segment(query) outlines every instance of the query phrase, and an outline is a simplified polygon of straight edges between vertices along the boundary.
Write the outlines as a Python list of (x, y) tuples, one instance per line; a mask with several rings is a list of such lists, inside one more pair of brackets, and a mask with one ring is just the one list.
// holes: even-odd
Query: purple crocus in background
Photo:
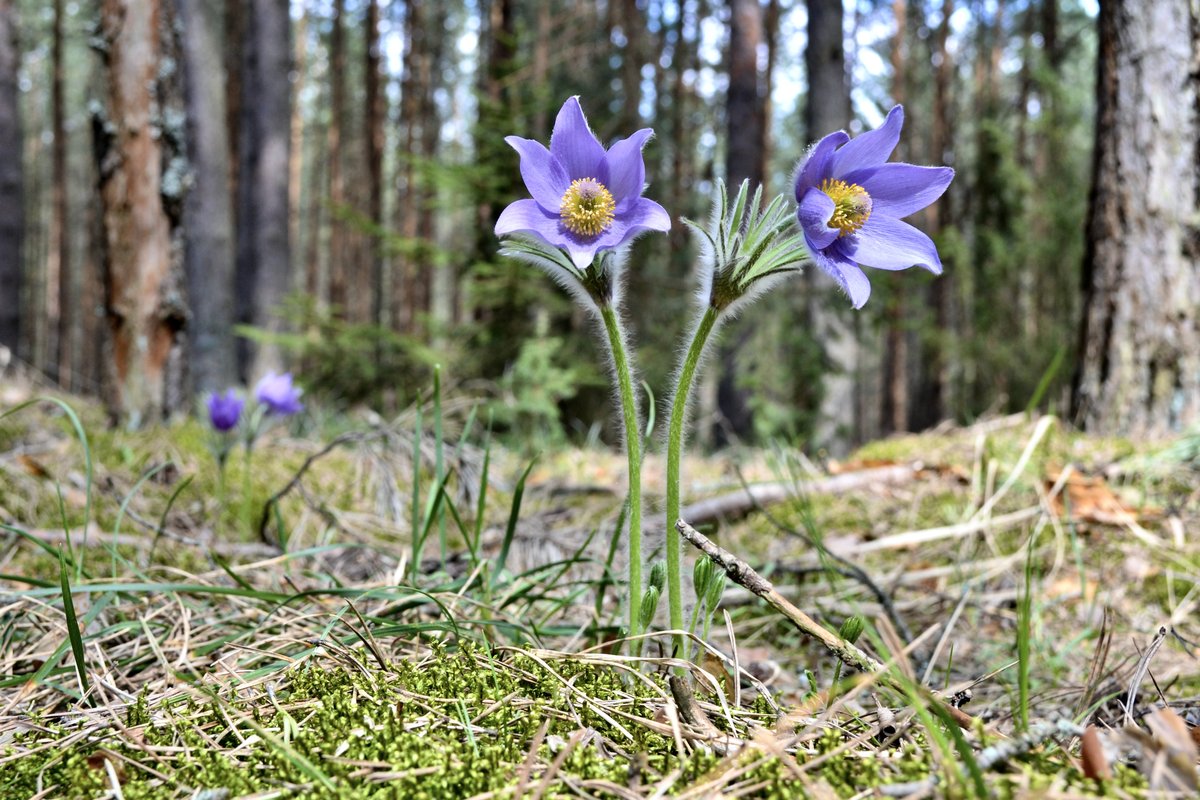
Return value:
[(938, 275), (943, 268), (934, 243), (927, 235), (901, 220), (938, 200), (955, 176), (952, 168), (917, 166), (905, 163), (886, 163), (899, 141), (904, 115), (902, 106), (898, 105), (892, 108), (882, 126), (852, 139), (843, 131), (828, 134), (815, 145), (795, 176), (795, 196), (798, 204), (797, 215), (813, 260), (843, 286), (855, 308), (861, 308), (870, 297), (871, 285), (861, 266), (896, 271), (919, 265)]
[(671, 218), (660, 204), (641, 196), (645, 186), (645, 168), (641, 150), (654, 131), (647, 127), (615, 143), (606, 151), (589, 128), (577, 97), (570, 97), (557, 115), (548, 149), (536, 141), (511, 135), (505, 139), (519, 154), (521, 176), (533, 199), (518, 200), (507, 207), (500, 216), (494, 232), (499, 236), (515, 233), (531, 234), (553, 246), (565, 249), (578, 269), (588, 268), (599, 250), (618, 248), (645, 230), (668, 231)]
[(245, 402), (233, 389), (228, 389), (222, 395), (214, 392), (208, 397), (207, 406), (210, 421), (214, 429), (223, 433), (227, 432), (236, 427), (239, 421)]
[(255, 389), (255, 398), (268, 409), (270, 413), (281, 416), (288, 416), (302, 411), (304, 407), (299, 400), (302, 390), (294, 386), (292, 377), (290, 373), (277, 374), (271, 371), (259, 381)]

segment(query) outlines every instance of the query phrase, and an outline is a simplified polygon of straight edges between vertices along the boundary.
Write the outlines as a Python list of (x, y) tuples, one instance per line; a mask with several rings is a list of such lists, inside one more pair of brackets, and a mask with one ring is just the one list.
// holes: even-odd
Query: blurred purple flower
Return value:
[(228, 432), (237, 426), (245, 404), (244, 400), (232, 389), (227, 389), (224, 394), (211, 393), (207, 401), (207, 408), (210, 421), (214, 429), (220, 432)]
[(255, 396), (258, 402), (266, 406), (270, 413), (282, 416), (288, 416), (302, 411), (304, 407), (299, 400), (302, 390), (294, 386), (292, 377), (290, 373), (277, 374), (272, 372), (265, 375), (257, 384), (255, 390)]
[(813, 259), (844, 288), (856, 309), (864, 306), (872, 288), (861, 266), (896, 271), (919, 265), (938, 275), (943, 270), (934, 242), (924, 233), (900, 220), (938, 200), (953, 179), (954, 170), (947, 167), (925, 167), (902, 163), (886, 163), (898, 143), (903, 122), (903, 106), (896, 105), (879, 128), (852, 139), (843, 131), (828, 134), (814, 146), (795, 176), (795, 195), (798, 205), (797, 216)]
[(645, 186), (645, 168), (641, 150), (653, 131), (647, 127), (616, 143), (606, 151), (589, 128), (577, 97), (570, 97), (558, 113), (548, 149), (539, 142), (511, 135), (505, 139), (519, 154), (522, 178), (533, 199), (517, 200), (501, 213), (495, 229), (497, 236), (515, 233), (531, 234), (556, 247), (565, 249), (578, 269), (587, 269), (598, 250), (618, 248), (645, 230), (668, 231), (672, 220), (660, 204), (641, 196)]

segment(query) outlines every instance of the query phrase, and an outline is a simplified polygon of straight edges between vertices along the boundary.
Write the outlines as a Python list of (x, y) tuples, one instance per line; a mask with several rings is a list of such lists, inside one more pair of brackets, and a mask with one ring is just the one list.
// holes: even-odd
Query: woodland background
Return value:
[[(945, 198), (915, 220), (938, 241), (946, 274), (871, 272), (875, 295), (860, 313), (815, 269), (727, 331), (699, 404), (698, 433), (711, 444), (784, 438), (837, 452), (880, 435), (1033, 406), (1057, 412), (1088, 428), (1130, 435), (1157, 435), (1190, 426), (1200, 413), (1200, 215), (1200, 12), (1187, 0), (517, 0), (0, 0), (0, 360), (19, 360), (67, 390), (105, 396), (114, 422), (136, 426), (193, 409), (196, 395), (288, 366), (322, 402), (392, 411), (427, 391), (434, 362), (459, 386), (496, 396), (496, 425), (527, 446), (606, 435), (608, 396), (581, 317), (544, 277), (499, 257), (491, 226), (504, 205), (524, 193), (506, 133), (547, 141), (556, 108), (575, 93), (604, 142), (648, 124), (658, 133), (646, 150), (650, 195), (676, 216), (703, 217), (718, 177), (784, 191), (807, 145), (832, 129), (869, 130), (899, 101), (908, 109), (900, 160), (954, 166), (958, 175)], [(682, 224), (665, 236), (645, 236), (633, 249), (627, 307), (644, 379), (661, 394), (688, 321), (693, 250)]]

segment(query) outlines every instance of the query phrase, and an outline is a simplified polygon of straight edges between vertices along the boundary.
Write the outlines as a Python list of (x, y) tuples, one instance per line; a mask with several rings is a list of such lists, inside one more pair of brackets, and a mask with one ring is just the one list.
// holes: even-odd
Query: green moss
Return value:
[[(681, 761), (673, 737), (660, 735), (617, 712), (648, 719), (659, 705), (663, 686), (624, 681), (620, 672), (568, 658), (546, 666), (527, 655), (495, 655), (469, 644), (458, 652), (438, 651), (420, 663), (400, 661), (383, 670), (365, 661), (333, 668), (310, 663), (291, 672), (271, 703), (259, 693), (239, 694), (235, 701), (150, 705), (144, 693), (126, 712), (126, 723), (142, 745), (105, 741), (103, 747), (148, 768), (144, 771), (122, 764), (123, 794), (131, 800), (182, 796), (172, 785), (160, 784), (150, 769), (169, 776), (171, 783), (194, 789), (226, 789), (236, 796), (312, 781), (301, 766), (303, 758), (323, 772), (335, 788), (309, 788), (305, 797), (367, 799), (466, 797), (512, 785), (543, 722), (548, 727), (539, 756), (547, 764), (582, 727), (591, 735), (570, 753), (546, 797), (571, 796), (564, 780), (607, 780), (623, 786), (630, 780), (630, 762), (621, 755), (636, 753), (646, 782), (681, 769), (677, 790), (720, 774), (724, 761), (706, 749)], [(108, 779), (98, 741), (65, 752), (49, 747), (9, 763), (0, 781), (0, 797), (25, 796), (55, 784), (59, 798), (92, 798), (107, 792)], [(881, 760), (846, 755), (827, 760), (819, 774), (844, 797), (859, 787), (897, 779)], [(786, 770), (772, 758), (738, 779), (774, 783), (761, 797), (803, 798), (801, 787), (786, 781)], [(47, 731), (18, 734), (11, 747), (26, 748), (72, 734), (68, 726), (50, 727)], [(819, 749), (827, 753), (843, 744), (843, 736), (831, 731), (820, 740)], [(923, 754), (905, 761), (904, 775), (926, 768)], [(152, 760), (157, 747), (183, 754)], [(387, 772), (387, 782), (370, 781), (371, 774)], [(759, 760), (756, 750), (732, 758)], [(267, 730), (271, 736), (255, 736), (255, 725)], [(235, 732), (227, 720), (243, 720)], [(470, 734), (462, 721), (474, 720)]]

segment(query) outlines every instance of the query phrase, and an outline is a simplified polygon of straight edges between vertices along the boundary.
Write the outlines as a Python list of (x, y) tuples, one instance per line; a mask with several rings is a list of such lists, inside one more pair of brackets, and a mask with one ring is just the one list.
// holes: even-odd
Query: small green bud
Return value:
[(650, 586), (656, 588), (661, 594), (666, 582), (666, 566), (665, 562), (660, 560), (654, 563), (651, 567), (649, 575), (649, 582)]
[(640, 625), (643, 630), (648, 629), (654, 618), (660, 598), (660, 589), (654, 585), (652, 583), (646, 590), (643, 596), (640, 611)]
[(854, 644), (862, 634), (865, 627), (865, 621), (861, 615), (853, 615), (844, 621), (839, 629), (839, 636), (843, 639), (850, 643)]
[(722, 571), (715, 571), (710, 581), (706, 595), (706, 602), (709, 615), (713, 615), (723, 595), (727, 579), (726, 573)]
[(693, 583), (695, 594), (698, 599), (706, 596), (713, 569), (713, 564), (709, 558), (705, 557), (697, 560), (694, 565), (693, 572)]

